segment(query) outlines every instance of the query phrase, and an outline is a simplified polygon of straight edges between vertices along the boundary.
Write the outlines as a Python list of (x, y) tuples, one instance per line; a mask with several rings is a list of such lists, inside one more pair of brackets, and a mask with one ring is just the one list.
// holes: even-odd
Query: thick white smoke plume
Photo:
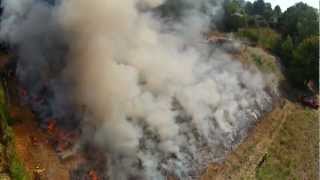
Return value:
[[(55, 4), (36, 0), (6, 0), (4, 4), (4, 17), (1, 28), (1, 37), (16, 45), (19, 53), (18, 75), (22, 81), (33, 81), (37, 85), (49, 84), (53, 97), (50, 101), (50, 115), (63, 119), (72, 104), (85, 105), (87, 110), (85, 123), (95, 126), (92, 140), (107, 152), (111, 160), (108, 172), (112, 179), (119, 180), (134, 177), (141, 179), (164, 179), (166, 175), (174, 175), (182, 179), (186, 179), (198, 174), (208, 163), (221, 160), (228, 151), (241, 140), (247, 129), (270, 103), (271, 99), (265, 91), (266, 86), (262, 75), (253, 68), (245, 68), (238, 62), (227, 55), (221, 50), (213, 49), (205, 43), (205, 33), (209, 31), (211, 19), (218, 11), (218, 3), (210, 3), (206, 0), (196, 1), (186, 0), (187, 8), (180, 19), (176, 21), (166, 21), (155, 13), (153, 9), (165, 2), (158, 0), (65, 0)], [(39, 90), (29, 89), (36, 94)], [(207, 7), (206, 12), (202, 11), (203, 7)]]

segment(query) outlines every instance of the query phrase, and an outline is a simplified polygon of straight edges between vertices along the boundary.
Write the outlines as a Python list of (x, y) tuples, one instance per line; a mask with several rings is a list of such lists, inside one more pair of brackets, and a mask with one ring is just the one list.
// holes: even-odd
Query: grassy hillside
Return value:
[(318, 170), (319, 160), (318, 162), (319, 152), (319, 136), (318, 131), (319, 127), (318, 120), (318, 111), (316, 111), (299, 107), (296, 111), (292, 112), (287, 118), (280, 131), (280, 132), (270, 147), (263, 163), (257, 169), (256, 174), (256, 178), (260, 180), (273, 180), (294, 179), (301, 180), (299, 179), (317, 180), (319, 177)]
[[(318, 131), (319, 127), (318, 118), (318, 111), (302, 107), (299, 103), (295, 102), (296, 98), (292, 96), (290, 100), (285, 97), (280, 97), (281, 103), (274, 108), (272, 112), (266, 115), (249, 133), (247, 138), (227, 156), (225, 161), (221, 164), (214, 164), (210, 165), (200, 180), (224, 179), (239, 180), (237, 179), (250, 180), (269, 180), (303, 179), (314, 180), (318, 180), (318, 162), (319, 136)], [(282, 72), (277, 58), (261, 48), (255, 47), (245, 46), (238, 55), (235, 55), (244, 65), (249, 67), (253, 65), (266, 75), (266, 81), (270, 87), (277, 87), (281, 82), (285, 82), (286, 80)], [(291, 92), (291, 87), (286, 87), (287, 91)]]

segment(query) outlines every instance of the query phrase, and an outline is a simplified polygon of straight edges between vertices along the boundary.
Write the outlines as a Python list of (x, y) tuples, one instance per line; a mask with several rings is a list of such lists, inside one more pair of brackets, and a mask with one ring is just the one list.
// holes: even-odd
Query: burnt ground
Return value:
[(77, 161), (75, 159), (63, 160), (60, 159), (52, 144), (50, 142), (50, 136), (42, 129), (39, 126), (35, 119), (34, 115), (27, 108), (18, 106), (12, 106), (10, 109), (12, 114), (14, 114), (14, 118), (19, 122), (14, 124), (13, 128), (15, 136), (15, 141), (16, 151), (19, 156), (21, 160), (24, 164), (32, 179), (39, 178), (45, 180), (68, 180), (70, 175), (69, 174), (70, 170), (75, 169)]
[[(28, 175), (23, 178), (23, 180), (29, 179), (33, 180), (66, 180), (70, 179), (70, 171), (74, 169), (79, 162), (79, 158), (76, 157), (65, 160), (60, 159), (52, 143), (50, 135), (46, 130), (40, 127), (36, 117), (28, 107), (20, 102), (15, 80), (12, 78), (3, 79), (2, 75), (2, 82), (6, 81), (5, 89), (7, 96), (6, 100), (8, 103), (9, 114), (14, 121), (12, 127), (14, 139), (12, 142), (18, 158), (23, 164), (26, 170)], [(8, 62), (9, 56), (2, 54), (0, 56), (0, 70), (2, 71), (5, 64)], [(14, 176), (12, 180), (16, 180)]]
[(65, 160), (61, 160), (52, 142), (52, 138), (47, 130), (41, 128), (39, 122), (36, 117), (28, 107), (20, 102), (18, 98), (19, 96), (16, 90), (17, 89), (14, 81), (9, 81), (10, 99), (9, 112), (11, 116), (15, 121), (14, 125), (12, 127), (14, 133), (15, 139), (14, 144), (15, 142), (16, 152), (32, 179), (38, 180), (66, 180), (70, 179), (69, 172), (75, 168), (81, 159), (76, 157)]

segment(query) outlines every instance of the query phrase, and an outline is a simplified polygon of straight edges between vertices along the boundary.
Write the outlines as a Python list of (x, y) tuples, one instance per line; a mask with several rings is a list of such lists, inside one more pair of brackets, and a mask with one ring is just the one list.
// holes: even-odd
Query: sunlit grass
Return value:
[(305, 110), (301, 109), (289, 115), (287, 120), (284, 124), (278, 136), (272, 144), (268, 151), (265, 162), (257, 169), (256, 174), (257, 179), (266, 180), (301, 179), (316, 180), (319, 178), (318, 173), (319, 140), (318, 127), (319, 129), (318, 120), (318, 112), (308, 109)]

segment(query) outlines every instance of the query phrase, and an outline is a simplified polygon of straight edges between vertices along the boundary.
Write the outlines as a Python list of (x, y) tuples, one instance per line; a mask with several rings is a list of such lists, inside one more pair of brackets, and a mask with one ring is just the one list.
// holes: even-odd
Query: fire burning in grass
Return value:
[(99, 179), (95, 170), (90, 170), (88, 174), (88, 175), (90, 178), (90, 180), (99, 180)]
[(76, 130), (70, 130), (68, 131), (62, 128), (58, 128), (56, 120), (50, 119), (47, 122), (47, 131), (49, 135), (50, 133), (53, 143), (54, 141), (56, 151), (59, 153), (66, 151), (68, 149), (72, 149), (74, 145), (79, 139), (80, 136), (78, 131)]
[(18, 61), (16, 73), (19, 81), (26, 90), (20, 93), (28, 102), (51, 135), (58, 153), (65, 157), (71, 154), (83, 153), (85, 163), (79, 165), (78, 169), (72, 172), (73, 179), (102, 179), (106, 177), (117, 180), (136, 179), (165, 179), (168, 174), (181, 179), (195, 179), (208, 163), (222, 161), (226, 153), (242, 140), (247, 130), (270, 105), (272, 100), (266, 89), (265, 76), (254, 67), (245, 68), (226, 54), (222, 48), (199, 43), (204, 41), (203, 34), (209, 31), (211, 19), (219, 16), (220, 1), (182, 1), (181, 12), (177, 19), (165, 18), (163, 9), (175, 5), (161, 0), (125, 0), (121, 1), (85, 0), (46, 1), (32, 0), (20, 1), (16, 0), (5, 0), (4, 5), (4, 19), (1, 24), (0, 36), (17, 47)]
[(50, 121), (49, 119), (47, 125), (48, 123), (47, 128), (47, 129), (50, 134), (53, 134), (56, 127), (56, 121), (52, 119), (50, 119)]

